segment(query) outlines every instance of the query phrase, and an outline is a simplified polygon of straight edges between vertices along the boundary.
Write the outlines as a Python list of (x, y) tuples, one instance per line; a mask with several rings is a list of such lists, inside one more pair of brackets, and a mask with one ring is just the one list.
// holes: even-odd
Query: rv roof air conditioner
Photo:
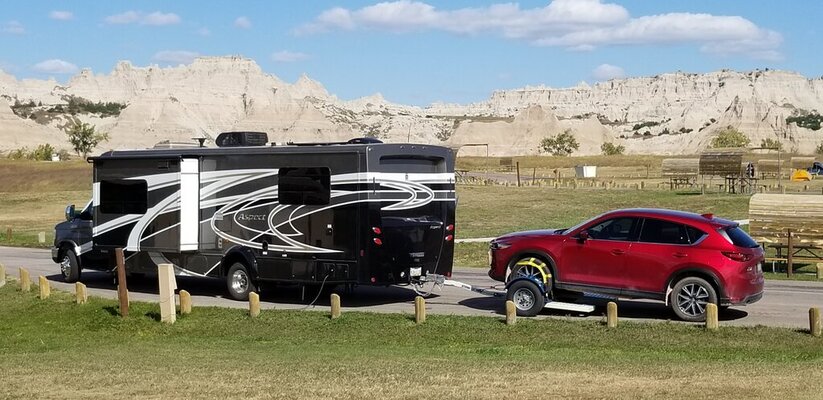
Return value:
[(239, 132), (228, 132), (220, 133), (215, 141), (216, 145), (219, 147), (231, 147), (254, 146), (265, 146), (268, 142), (268, 137), (266, 133), (262, 132), (250, 132), (243, 131)]

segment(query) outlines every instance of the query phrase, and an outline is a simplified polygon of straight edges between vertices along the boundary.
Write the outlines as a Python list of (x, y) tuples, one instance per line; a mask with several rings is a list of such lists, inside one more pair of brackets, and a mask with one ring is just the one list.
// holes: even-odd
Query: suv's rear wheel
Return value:
[(80, 269), (79, 262), (76, 255), (72, 249), (67, 248), (63, 250), (63, 255), (60, 262), (60, 266), (61, 274), (65, 282), (73, 283), (78, 281), (80, 277)]
[(244, 301), (248, 300), (249, 293), (256, 291), (256, 288), (247, 267), (243, 263), (237, 262), (231, 266), (226, 275), (228, 293), (233, 299)]
[(707, 304), (712, 303), (717, 304), (718, 300), (716, 291), (709, 282), (701, 278), (695, 277), (687, 277), (677, 282), (671, 292), (669, 301), (673, 310), (678, 317), (686, 321), (697, 322), (705, 321)]

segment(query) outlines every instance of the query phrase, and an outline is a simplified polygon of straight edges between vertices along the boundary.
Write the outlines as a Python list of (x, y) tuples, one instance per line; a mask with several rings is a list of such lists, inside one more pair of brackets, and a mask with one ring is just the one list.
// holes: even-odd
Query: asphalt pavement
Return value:
[[(720, 315), (721, 325), (755, 326), (762, 325), (808, 329), (808, 311), (810, 307), (823, 307), (823, 282), (783, 281), (766, 280), (764, 299), (754, 304), (730, 309)], [(344, 312), (350, 310), (386, 313), (414, 313), (414, 299), (417, 294), (410, 286), (373, 287), (360, 286), (351, 291), (339, 291)], [(432, 294), (426, 301), (428, 314), (499, 316), (504, 315), (504, 303), (502, 299), (483, 295), (455, 287), (434, 288)], [(0, 247), (0, 262), (6, 266), (7, 275), (17, 277), (19, 267), (26, 267), (35, 283), (41, 274), (49, 279), (53, 288), (73, 292), (74, 285), (63, 282), (57, 265), (51, 260), (49, 250), (24, 248)], [(309, 309), (326, 311), (330, 308), (328, 296), (319, 296), (315, 305), (309, 305), (316, 293), (302, 293), (297, 287), (265, 287), (261, 294), (261, 309)], [(211, 306), (246, 308), (248, 303), (225, 298), (225, 284), (222, 280), (187, 277), (177, 277), (178, 288), (191, 292), (194, 306)], [(659, 302), (635, 300), (620, 300), (618, 304), (620, 319), (636, 321), (678, 321), (671, 310)], [(116, 287), (111, 274), (84, 270), (80, 280), (86, 284), (90, 295), (116, 299)], [(152, 277), (128, 280), (130, 301), (158, 302), (157, 280)], [(474, 285), (489, 287), (501, 284), (487, 277), (485, 269), (456, 267), (452, 279)], [(579, 314), (545, 309), (538, 318), (604, 319), (606, 299), (586, 299), (588, 303), (597, 305), (592, 314)]]

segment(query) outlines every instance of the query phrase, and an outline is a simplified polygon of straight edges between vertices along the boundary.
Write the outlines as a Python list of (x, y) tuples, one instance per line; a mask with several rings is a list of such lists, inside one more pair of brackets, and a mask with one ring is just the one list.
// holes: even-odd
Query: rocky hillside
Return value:
[[(112, 72), (104, 76), (84, 70), (64, 85), (55, 81), (19, 80), (0, 71), (0, 151), (48, 143), (58, 148), (68, 148), (63, 129), (75, 121), (89, 122), (110, 135), (110, 141), (96, 149), (149, 147), (162, 140), (189, 141), (194, 137), (214, 138), (219, 132), (231, 130), (254, 130), (268, 132), (271, 141), (338, 141), (357, 136), (370, 136), (393, 142), (408, 141), (460, 147), (467, 144), (484, 145), (461, 147), (461, 154), (524, 155), (538, 153), (539, 140), (568, 130), (581, 144), (576, 154), (598, 154), (604, 141), (624, 145), (628, 153), (684, 154), (700, 152), (718, 131), (731, 125), (745, 133), (756, 145), (765, 137), (781, 141), (786, 149), (810, 154), (823, 139), (823, 130), (813, 124), (817, 112), (823, 109), (823, 78), (809, 79), (794, 73), (778, 71), (756, 71), (745, 73), (726, 71), (703, 74), (674, 73), (645, 78), (631, 78), (561, 89), (534, 87), (494, 92), (488, 100), (468, 105), (436, 104), (423, 108), (389, 103), (380, 94), (345, 102), (328, 93), (321, 84), (304, 76), (292, 85), (262, 71), (254, 61), (238, 57), (198, 58), (192, 65), (167, 68), (137, 67), (121, 61)], [(786, 121), (800, 116), (802, 127)]]

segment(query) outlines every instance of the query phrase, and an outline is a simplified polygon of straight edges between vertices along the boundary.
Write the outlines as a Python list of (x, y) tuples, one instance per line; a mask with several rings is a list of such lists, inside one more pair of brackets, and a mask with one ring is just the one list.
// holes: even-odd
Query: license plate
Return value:
[(413, 277), (420, 277), (422, 274), (422, 267), (418, 267), (416, 268), (410, 268), (410, 276)]

